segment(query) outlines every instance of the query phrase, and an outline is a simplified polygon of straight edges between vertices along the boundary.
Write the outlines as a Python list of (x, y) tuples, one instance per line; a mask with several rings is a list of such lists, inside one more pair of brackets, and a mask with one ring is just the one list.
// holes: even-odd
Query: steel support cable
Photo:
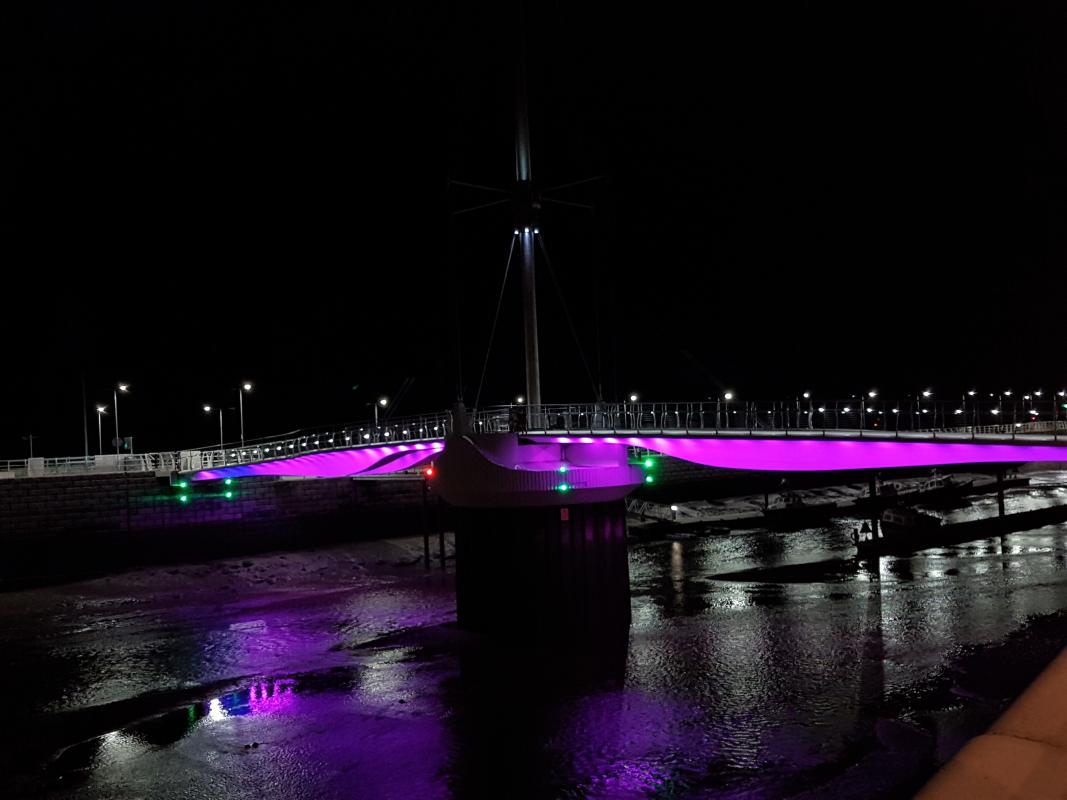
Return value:
[(493, 344), (499, 316), (506, 287), (511, 263), (515, 247), (516, 238), (514, 234), (511, 239), (504, 274), (491, 328), (487, 349), (477, 389), (474, 406), (475, 410), (479, 408), (480, 397)]
[(501, 194), (506, 194), (510, 196), (511, 192), (509, 190), (496, 187), (450, 179), (448, 184), (452, 185), (475, 190), (486, 191)]
[(542, 195), (541, 199), (544, 202), (591, 211), (595, 208), (592, 205), (563, 200)]
[(601, 175), (573, 181), (545, 188), (543, 191), (547, 192), (561, 190), (598, 181), (604, 180), (605, 176)]
[(509, 198), (490, 202), (466, 208), (461, 209), (451, 212), (452, 217), (467, 213), (495, 206), (511, 203), (513, 199)]
[(538, 234), (536, 238), (540, 246), (552, 282), (560, 302), (572, 336), (574, 340), (580, 359), (585, 370), (595, 397), (600, 400), (600, 395), (596, 383), (581, 345), (573, 320), (571, 316), (560, 285), (554, 271), (543, 240), (543, 235)]

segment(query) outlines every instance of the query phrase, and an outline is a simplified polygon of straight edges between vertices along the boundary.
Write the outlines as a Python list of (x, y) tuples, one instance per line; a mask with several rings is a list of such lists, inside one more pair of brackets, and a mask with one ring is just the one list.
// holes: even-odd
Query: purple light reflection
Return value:
[(439, 454), (445, 448), (443, 439), (427, 442), (358, 448), (303, 455), (252, 464), (236, 465), (201, 471), (194, 474), (191, 479), (197, 481), (256, 476), (275, 476), (324, 478), (343, 477), (361, 474), (384, 474), (405, 470)]
[[(1055, 445), (885, 440), (757, 439), (618, 436), (530, 436), (531, 441), (544, 444), (634, 446), (706, 466), (744, 470), (781, 471), (819, 471), (898, 468), (962, 464), (1067, 461), (1067, 447)], [(195, 473), (191, 480), (198, 481), (247, 476), (338, 477), (388, 474), (410, 469), (440, 455), (445, 447), (444, 439), (423, 443), (367, 447), (303, 455), (255, 464), (229, 466)], [(543, 457), (511, 467), (519, 470), (551, 471), (566, 463), (572, 470), (582, 465)]]
[(247, 687), (210, 700), (203, 704), (199, 717), (217, 721), (232, 716), (273, 714), (291, 710), (297, 699), (296, 693), (297, 681), (293, 677), (279, 679), (264, 679), (258, 680)]

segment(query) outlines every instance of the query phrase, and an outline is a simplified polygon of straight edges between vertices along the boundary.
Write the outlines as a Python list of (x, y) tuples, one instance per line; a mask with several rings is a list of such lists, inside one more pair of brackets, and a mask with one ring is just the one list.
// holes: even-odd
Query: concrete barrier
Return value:
[(145, 473), (14, 479), (0, 482), (0, 588), (118, 570), (136, 564), (219, 557), (279, 548), (303, 547), (326, 541), (421, 533), (430, 507), (436, 513), (437, 499), (419, 476), (369, 480), (347, 478), (306, 480), (267, 477), (243, 478), (226, 487), (221, 481), (196, 484), (182, 490), (171, 486), (168, 478)]
[(1063, 651), (1037, 678), (986, 733), (972, 740), (944, 766), (917, 796), (923, 800), (1042, 800), (1067, 797), (1067, 651)]

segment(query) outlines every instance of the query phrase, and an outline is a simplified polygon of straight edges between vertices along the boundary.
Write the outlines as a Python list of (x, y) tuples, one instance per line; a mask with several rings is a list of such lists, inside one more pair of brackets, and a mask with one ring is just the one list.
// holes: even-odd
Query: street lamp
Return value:
[(629, 400), (632, 404), (637, 402), (639, 398), (637, 394), (632, 392), (629, 396)]
[[(861, 397), (859, 402), (860, 408), (860, 429), (866, 429), (866, 413), (874, 413), (874, 407), (868, 407)], [(871, 400), (873, 400), (877, 397), (878, 393), (876, 389), (872, 389), (867, 392), (867, 397)]]
[(523, 395), (518, 395), (515, 399), (516, 404), (520, 405), (524, 403), (525, 399)]
[(734, 397), (734, 393), (731, 391), (727, 391), (722, 395), (725, 402), (725, 423), (724, 427), (730, 428), (729, 407), (729, 403)]
[(374, 418), (375, 426), (378, 427), (379, 419), (379, 407), (384, 410), (388, 406), (389, 400), (388, 396), (383, 396), (378, 399), (374, 405)]
[(116, 387), (113, 391), (114, 407), (115, 435), (115, 447), (117, 456), (120, 452), (121, 440), (119, 436), (118, 407), (118, 392), (128, 393), (129, 388), (129, 384), (123, 383), (118, 383)]
[[(220, 441), (220, 449), (224, 458), (225, 448), (223, 429), (223, 408), (219, 406), (218, 410)], [(203, 407), (204, 414), (208, 414), (212, 413), (213, 409), (211, 405), (205, 404)]]
[[(934, 395), (934, 393), (932, 389), (927, 388), (921, 392), (921, 398), (928, 399)], [(936, 428), (937, 422), (936, 403), (934, 406), (934, 415), (931, 427)], [(920, 415), (919, 418), (921, 421), (921, 413), (927, 413), (921, 406), (921, 400), (919, 406)]]
[(98, 415), (98, 451), (102, 456), (102, 417), (106, 412), (106, 406), (102, 405), (96, 405), (96, 411)]
[(242, 448), (245, 446), (245, 440), (243, 416), (243, 395), (252, 391), (253, 387), (251, 383), (246, 381), (238, 388), (239, 398), (240, 439)]

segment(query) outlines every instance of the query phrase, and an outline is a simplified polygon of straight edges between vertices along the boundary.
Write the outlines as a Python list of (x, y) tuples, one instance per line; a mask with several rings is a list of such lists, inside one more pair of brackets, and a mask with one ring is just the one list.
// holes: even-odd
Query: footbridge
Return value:
[[(1027, 412), (1025, 422), (918, 428), (922, 414), (859, 414), (846, 405), (833, 413), (809, 411), (782, 402), (750, 403), (742, 410), (711, 403), (637, 403), (498, 406), (481, 411), (452, 410), (395, 419), (294, 431), (274, 437), (174, 451), (117, 456), (0, 461), (0, 473), (11, 477), (89, 472), (158, 472), (198, 481), (255, 476), (283, 476), (308, 478), (371, 477), (423, 469), (443, 458), (451, 443), (461, 439), (476, 446), (485, 459), (511, 471), (568, 474), (634, 461), (647, 454), (661, 454), (705, 466), (743, 470), (780, 471), (858, 470), (1036, 461), (1067, 461), (1067, 420), (1051, 418), (1056, 408), (1044, 410), (1045, 420)], [(977, 409), (971, 418), (976, 423), (981, 416)], [(562, 483), (552, 476), (553, 488)], [(499, 448), (509, 442), (506, 455)], [(573, 479), (567, 488), (579, 488)]]
[[(399, 420), (383, 426), (359, 425), (296, 433), (247, 444), (145, 456), (146, 463), (171, 461), (176, 471), (196, 481), (264, 474), (309, 477), (372, 476), (421, 468), (441, 458), (458, 438), (474, 444), (488, 461), (513, 471), (553, 473), (553, 487), (560, 485), (554, 474), (571, 474), (629, 462), (651, 452), (707, 466), (741, 470), (790, 471), (858, 470), (1036, 461), (1067, 461), (1067, 420), (1036, 420), (998, 425), (916, 428), (894, 423), (887, 430), (877, 416), (870, 422), (839, 414), (837, 420), (812, 420), (780, 412), (780, 404), (752, 404), (740, 428), (711, 402), (534, 406), (514, 405), (467, 413), (461, 409)], [(504, 441), (512, 443), (505, 454), (499, 450)]]

